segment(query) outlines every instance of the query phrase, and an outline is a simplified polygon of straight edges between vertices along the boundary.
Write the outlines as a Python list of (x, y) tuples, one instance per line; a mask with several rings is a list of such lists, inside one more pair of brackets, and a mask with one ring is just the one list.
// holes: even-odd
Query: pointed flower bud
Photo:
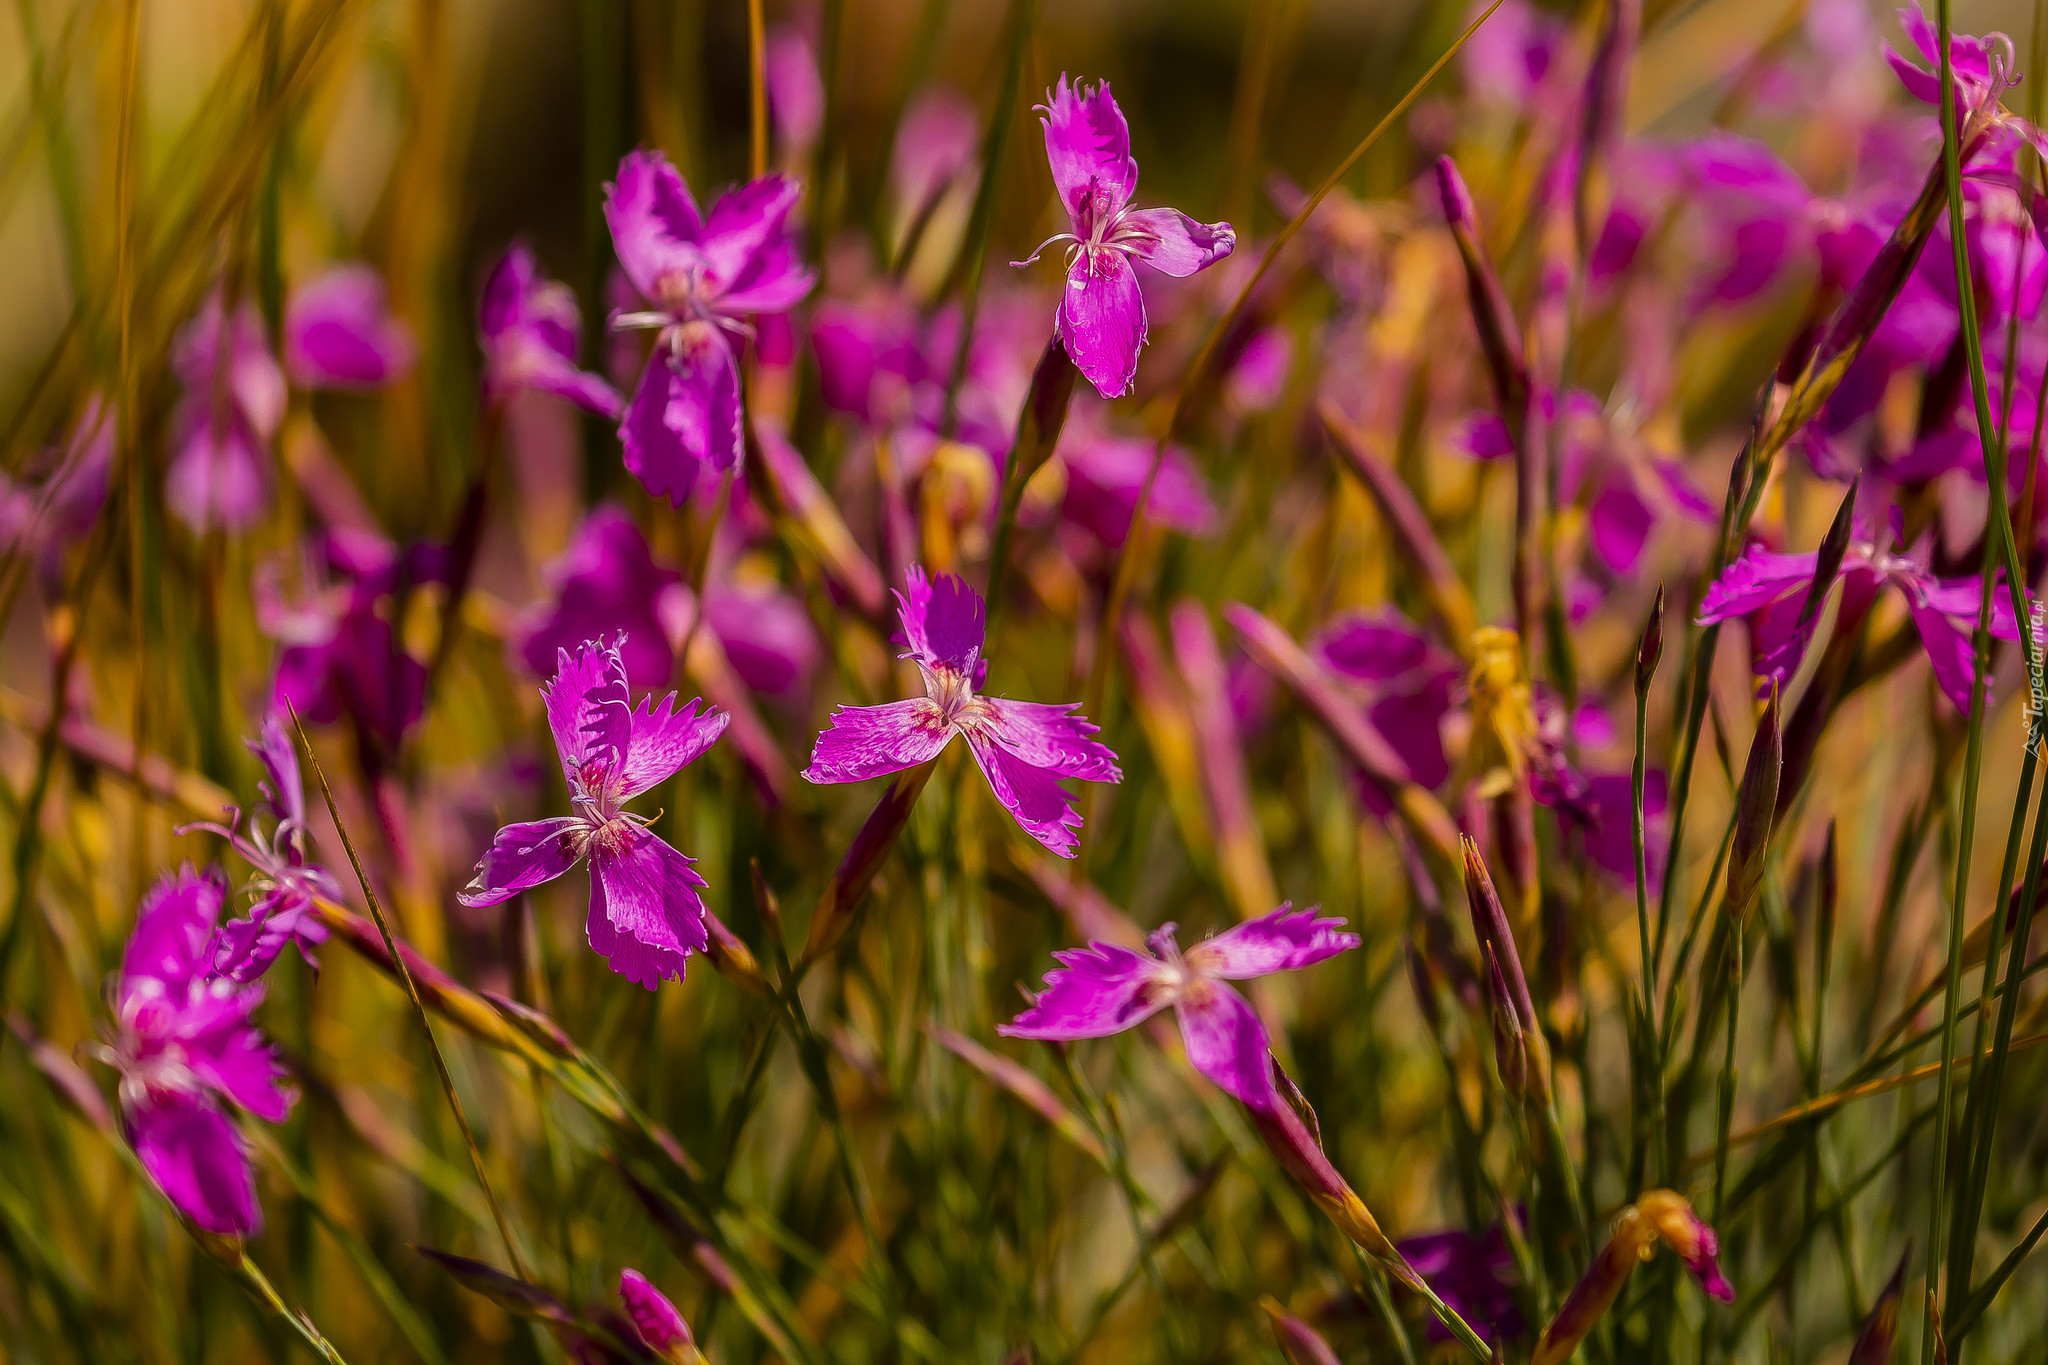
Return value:
[(1340, 1365), (1340, 1359), (1325, 1339), (1305, 1321), (1288, 1313), (1276, 1299), (1267, 1294), (1259, 1300), (1272, 1325), (1281, 1353), (1290, 1365)]
[(1529, 380), (1520, 330), (1492, 262), (1485, 249), (1473, 201), (1453, 161), (1445, 155), (1437, 162), (1437, 180), (1443, 211), (1465, 267), (1470, 305), (1502, 415), (1514, 429), (1526, 416)]
[(1489, 985), (1496, 1013), (1510, 1016), (1520, 1033), (1525, 1059), (1525, 1085), (1539, 1100), (1548, 1096), (1550, 1079), (1547, 1045), (1541, 1031), (1511, 929), (1497, 892), (1476, 843), (1467, 836), (1461, 840), (1464, 863), (1464, 881), (1476, 939), (1490, 968)]
[(1526, 1091), (1527, 1071), (1527, 1052), (1523, 1033), (1494, 949), (1490, 944), (1485, 947), (1491, 1002), (1491, 1015), (1496, 1062), (1502, 1084), (1511, 1098), (1520, 1103)]
[(677, 1365), (695, 1365), (703, 1359), (695, 1348), (689, 1326), (671, 1301), (638, 1271), (628, 1268), (621, 1272), (619, 1287), (620, 1298), (641, 1340), (660, 1357)]
[(1276, 1062), (1272, 1066), (1275, 1084), (1265, 1101), (1244, 1104), (1255, 1131), (1285, 1171), (1353, 1243), (1383, 1262), (1404, 1282), (1413, 1276), (1362, 1200), (1329, 1161), (1311, 1124), (1315, 1114)]
[(1862, 1325), (1849, 1356), (1847, 1365), (1890, 1365), (1893, 1359), (1904, 1282), (1912, 1251), (1909, 1245)]
[(1610, 1238), (1542, 1334), (1530, 1365), (1563, 1365), (1617, 1299), (1637, 1263), (1651, 1259), (1660, 1241), (1683, 1259), (1706, 1293), (1723, 1302), (1732, 1302), (1735, 1294), (1717, 1268), (1718, 1240), (1712, 1228), (1699, 1219), (1686, 1199), (1669, 1190), (1652, 1190), (1617, 1215)]
[(1730, 858), (1726, 897), (1728, 912), (1739, 924), (1753, 907), (1762, 880), (1783, 764), (1783, 747), (1779, 716), (1779, 699), (1774, 689), (1754, 736), (1738, 794), (1736, 824)]
[(1635, 694), (1640, 698), (1647, 694), (1660, 660), (1663, 646), (1663, 619), (1665, 611), (1665, 590), (1660, 582), (1653, 605), (1640, 637), (1634, 672)]

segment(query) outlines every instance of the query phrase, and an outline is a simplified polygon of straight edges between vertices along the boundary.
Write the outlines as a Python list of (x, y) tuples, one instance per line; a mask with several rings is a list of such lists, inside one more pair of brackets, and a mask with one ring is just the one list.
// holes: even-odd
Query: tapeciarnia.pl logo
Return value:
[(2044, 711), (2048, 711), (2048, 673), (2044, 673), (2044, 639), (2048, 639), (2048, 604), (2038, 601), (2030, 605), (2028, 626), (2032, 649), (2029, 664), (2029, 688), (2025, 711), (2027, 742), (2037, 758), (2048, 758), (2048, 753), (2044, 753)]

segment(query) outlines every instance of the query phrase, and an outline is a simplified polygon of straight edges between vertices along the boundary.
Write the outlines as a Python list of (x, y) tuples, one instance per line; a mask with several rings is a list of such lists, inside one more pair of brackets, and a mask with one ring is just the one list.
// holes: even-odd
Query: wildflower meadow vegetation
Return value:
[(2025, 1362), (2048, 1354), (2048, 1039), (2043, 624), (2028, 595), (2048, 570), (2048, 179), (2043, 6), (1855, 0), (1130, 0), (18, 0), (0, 46), (0, 1362), (1199, 1363)]

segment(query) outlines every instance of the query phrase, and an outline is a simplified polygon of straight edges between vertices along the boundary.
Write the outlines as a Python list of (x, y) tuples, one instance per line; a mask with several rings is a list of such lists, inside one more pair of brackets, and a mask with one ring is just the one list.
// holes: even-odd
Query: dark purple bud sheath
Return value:
[(1848, 1357), (1847, 1365), (1890, 1365), (1893, 1359), (1904, 1282), (1911, 1259), (1910, 1244), (1903, 1253), (1897, 1266), (1862, 1325)]
[(1634, 688), (1638, 699), (1646, 696), (1660, 661), (1663, 647), (1663, 620), (1665, 612), (1665, 589), (1660, 583), (1650, 612), (1640, 636), (1634, 671)]
[(1511, 1098), (1519, 1104), (1526, 1092), (1527, 1074), (1527, 1051), (1523, 1033), (1493, 946), (1489, 943), (1484, 950), (1488, 970), (1490, 1008), (1496, 1064), (1503, 1087)]
[(1540, 1104), (1550, 1097), (1550, 1059), (1507, 915), (1475, 841), (1461, 835), (1464, 881), (1473, 928), (1483, 958), (1492, 968), (1488, 986), (1490, 1006), (1511, 1014), (1520, 1033), (1525, 1062), (1523, 1067), (1525, 1091)]
[(1470, 304), (1502, 416), (1518, 433), (1526, 415), (1529, 390), (1528, 369), (1519, 327), (1484, 245), (1475, 209), (1469, 193), (1452, 159), (1445, 155), (1437, 161), (1437, 181), (1443, 212), (1465, 266)]
[(1244, 1102), (1244, 1110), (1261, 1140), (1286, 1172), (1351, 1241), (1383, 1264), (1401, 1281), (1412, 1286), (1417, 1279), (1357, 1194), (1331, 1164), (1318, 1141), (1293, 1105), (1277, 1088), (1261, 1103)]
[(821, 956), (831, 951), (851, 925), (854, 913), (876, 874), (908, 822), (923, 789), (936, 767), (935, 759), (896, 775), (853, 839), (813, 913), (805, 946), (794, 968), (800, 975)]
[(1336, 452), (1372, 498), (1398, 547), (1420, 578), (1421, 585), (1447, 638), (1460, 653), (1465, 653), (1478, 620), (1472, 598), (1416, 498), (1389, 463), (1371, 449), (1367, 437), (1332, 404), (1326, 401), (1318, 409)]
[(1735, 831), (1731, 848), (1726, 895), (1726, 912), (1739, 929), (1753, 909), (1762, 879), (1775, 815), (1784, 755), (1779, 718), (1779, 700), (1775, 688), (1754, 735), (1738, 793)]

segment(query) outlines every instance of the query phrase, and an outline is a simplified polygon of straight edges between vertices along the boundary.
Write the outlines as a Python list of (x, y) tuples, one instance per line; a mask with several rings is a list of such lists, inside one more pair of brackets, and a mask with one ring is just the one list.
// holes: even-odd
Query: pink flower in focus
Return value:
[[(1887, 585), (1899, 589), (1942, 693), (1961, 711), (1968, 712), (1975, 673), (1972, 637), (1979, 610), (1980, 584), (1977, 576), (1938, 579), (1919, 558), (1886, 551), (1865, 537), (1851, 541), (1839, 572), (1844, 586), (1839, 618), (1846, 621), (1858, 620)], [(1711, 624), (1739, 616), (1751, 617), (1761, 696), (1771, 682), (1787, 683), (1795, 673), (1822, 615), (1817, 611), (1801, 622), (1801, 609), (1818, 571), (1818, 551), (1786, 555), (1753, 544), (1708, 590), (1701, 602), (1698, 623)], [(1992, 636), (2016, 641), (2018, 628), (2008, 595), (2002, 585), (1993, 592)]]
[(787, 311), (809, 293), (815, 276), (801, 266), (786, 222), (800, 192), (798, 183), (780, 175), (768, 175), (722, 195), (702, 216), (684, 180), (660, 153), (635, 151), (621, 160), (616, 183), (607, 186), (605, 211), (619, 262), (648, 308), (614, 315), (614, 328), (656, 328), (657, 341), (620, 428), (626, 466), (650, 492), (681, 506), (703, 465), (724, 473), (738, 469), (743, 447), (739, 376), (733, 338), (747, 334), (746, 315)]
[(283, 321), (285, 365), (294, 384), (305, 389), (372, 389), (403, 379), (418, 358), (412, 329), (389, 313), (384, 282), (373, 267), (360, 263), (334, 267), (298, 289), (287, 305)]
[(221, 293), (217, 290), (180, 334), (172, 351), (171, 366), (186, 391), (172, 418), (172, 456), (165, 489), (166, 504), (199, 536), (213, 529), (238, 530), (256, 521), (268, 503), (270, 443), (283, 418), (286, 401), (285, 379), (271, 351), (267, 330), (253, 301), (244, 300), (229, 315)]
[(855, 782), (915, 767), (936, 758), (956, 734), (964, 737), (998, 800), (1024, 830), (1056, 855), (1073, 857), (1081, 818), (1059, 779), (1120, 782), (1115, 754), (1091, 737), (1098, 727), (1076, 714), (1079, 705), (1021, 702), (978, 695), (986, 667), (981, 659), (985, 622), (983, 599), (961, 579), (945, 573), (929, 580), (921, 568), (912, 568), (907, 576), (906, 591), (897, 595), (904, 639), (925, 680), (927, 696), (874, 706), (836, 708), (827, 729), (819, 735), (805, 778), (814, 783)]
[(119, 1090), (123, 1130), (146, 1170), (181, 1213), (206, 1232), (247, 1237), (262, 1227), (247, 1148), (227, 1109), (233, 1104), (273, 1123), (283, 1121), (294, 1097), (282, 1083), (285, 1072), (249, 1017), (264, 996), (260, 986), (241, 987), (209, 971), (214, 928), (226, 897), (225, 879), (216, 867), (200, 874), (189, 865), (159, 880), (143, 899), (123, 962), (116, 998), (116, 1033), (101, 1055), (122, 1072)]
[(624, 405), (620, 396), (602, 377), (579, 370), (575, 364), (581, 322), (574, 295), (566, 284), (544, 278), (529, 246), (516, 241), (498, 261), (485, 284), (479, 312), (480, 342), (485, 355), (484, 389), (488, 397), (501, 400), (520, 390), (530, 389), (560, 397), (602, 417), (617, 419)]
[(1073, 229), (1048, 239), (1020, 266), (1031, 264), (1053, 242), (1069, 242), (1066, 288), (1056, 314), (1056, 327), (1075, 365), (1105, 399), (1128, 392), (1147, 333), (1146, 313), (1131, 259), (1138, 259), (1171, 276), (1187, 277), (1229, 255), (1235, 244), (1235, 231), (1229, 223), (1203, 224), (1172, 208), (1138, 210), (1130, 207), (1139, 171), (1130, 154), (1128, 126), (1106, 82), (1094, 87), (1071, 85), (1064, 74), (1040, 110), (1052, 175)]
[(311, 949), (327, 941), (329, 930), (312, 912), (314, 897), (339, 900), (340, 890), (327, 870), (309, 860), (310, 835), (296, 748), (278, 713), (269, 714), (258, 737), (246, 744), (263, 764), (269, 779), (258, 787), (277, 822), (266, 835), (253, 818), (244, 830), (237, 810), (230, 808), (227, 826), (204, 821), (180, 827), (178, 833), (201, 828), (224, 838), (255, 871), (247, 887), (255, 896), (249, 915), (222, 926), (212, 942), (212, 971), (231, 982), (252, 982), (264, 975), (287, 943), (294, 943), (307, 964), (318, 969)]
[(1152, 956), (1106, 941), (1053, 954), (1063, 967), (1046, 975), (1046, 987), (1028, 1009), (997, 1031), (1006, 1036), (1062, 1041), (1109, 1036), (1129, 1028), (1169, 1006), (1174, 1007), (1190, 1064), (1220, 1087), (1249, 1106), (1264, 1106), (1275, 1102), (1267, 1035), (1253, 1007), (1227, 983), (1310, 966), (1361, 944), (1357, 935), (1341, 931), (1342, 918), (1318, 918), (1316, 908), (1294, 911), (1286, 903), (1269, 913), (1181, 951), (1170, 922), (1148, 936)]
[(724, 713), (699, 712), (696, 700), (677, 710), (672, 692), (658, 706), (650, 696), (633, 706), (619, 648), (588, 640), (575, 652), (560, 650), (556, 675), (542, 692), (575, 815), (503, 826), (459, 899), (469, 907), (491, 906), (561, 875), (587, 857), (590, 865), (587, 941), (617, 972), (652, 990), (663, 978), (681, 978), (689, 955), (706, 947), (705, 907), (696, 890), (705, 884), (688, 858), (648, 831), (647, 818), (624, 810), (622, 803), (645, 792), (707, 751), (727, 727)]

